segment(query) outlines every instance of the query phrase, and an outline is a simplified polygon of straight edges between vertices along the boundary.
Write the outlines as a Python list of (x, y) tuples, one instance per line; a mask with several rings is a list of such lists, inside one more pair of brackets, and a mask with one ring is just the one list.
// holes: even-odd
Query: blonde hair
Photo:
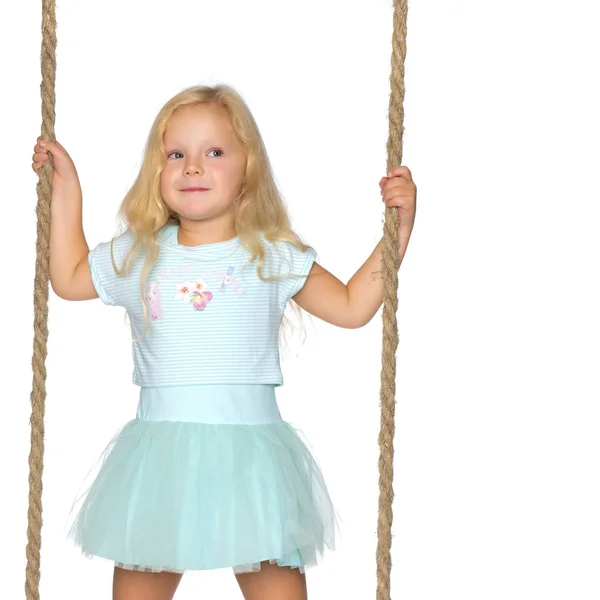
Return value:
[(126, 256), (122, 268), (118, 269), (111, 249), (113, 267), (118, 275), (127, 275), (135, 257), (142, 251), (146, 256), (141, 272), (140, 287), (145, 323), (143, 338), (148, 328), (148, 309), (145, 296), (145, 289), (148, 276), (158, 257), (159, 251), (157, 233), (164, 225), (179, 222), (178, 215), (172, 212), (163, 200), (160, 190), (161, 174), (167, 160), (163, 139), (171, 117), (178, 108), (205, 103), (213, 103), (221, 106), (227, 110), (234, 131), (246, 154), (246, 168), (245, 179), (234, 204), (236, 234), (251, 254), (250, 262), (258, 259), (257, 268), (258, 276), (265, 281), (274, 277), (264, 277), (262, 268), (265, 256), (265, 249), (261, 240), (261, 232), (269, 242), (286, 241), (293, 243), (303, 251), (309, 248), (292, 229), (284, 202), (275, 182), (270, 162), (259, 129), (249, 108), (236, 90), (224, 83), (214, 86), (194, 86), (183, 90), (168, 101), (160, 110), (149, 132), (141, 168), (132, 186), (123, 200), (119, 210), (118, 217), (133, 235), (133, 243)]

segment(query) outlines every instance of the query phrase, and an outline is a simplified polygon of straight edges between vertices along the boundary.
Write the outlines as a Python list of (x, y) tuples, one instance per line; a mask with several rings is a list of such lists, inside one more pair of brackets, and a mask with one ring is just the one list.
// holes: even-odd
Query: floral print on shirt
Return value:
[(190, 303), (195, 310), (203, 310), (212, 299), (214, 295), (207, 288), (207, 284), (201, 279), (194, 281), (185, 281), (176, 285), (176, 292), (175, 297), (181, 299)]
[(160, 288), (157, 282), (155, 281), (150, 283), (146, 298), (148, 301), (150, 306), (151, 314), (152, 319), (157, 319), (163, 317), (163, 312), (161, 298)]

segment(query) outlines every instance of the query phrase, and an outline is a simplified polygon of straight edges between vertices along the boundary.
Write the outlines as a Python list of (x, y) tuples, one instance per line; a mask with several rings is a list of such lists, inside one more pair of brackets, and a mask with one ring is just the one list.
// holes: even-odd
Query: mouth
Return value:
[(183, 192), (201, 192), (210, 191), (206, 188), (198, 187), (187, 187), (189, 188), (184, 188), (179, 191)]

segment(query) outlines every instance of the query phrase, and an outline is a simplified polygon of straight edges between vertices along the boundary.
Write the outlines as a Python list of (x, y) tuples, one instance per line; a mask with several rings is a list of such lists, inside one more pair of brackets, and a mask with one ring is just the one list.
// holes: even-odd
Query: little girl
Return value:
[[(133, 383), (141, 387), (137, 415), (114, 438), (104, 453), (102, 465), (73, 522), (71, 534), (85, 555), (114, 560), (113, 600), (172, 600), (184, 571), (232, 567), (245, 600), (300, 600), (306, 598), (305, 568), (315, 565), (325, 546), (333, 550), (337, 519), (322, 474), (298, 432), (280, 417), (274, 389), (282, 384), (278, 342), (284, 310), (291, 299), (308, 312), (339, 327), (356, 328), (367, 324), (382, 304), (381, 243), (346, 285), (315, 262), (315, 252), (293, 232), (257, 126), (245, 102), (233, 88), (194, 86), (173, 97), (160, 111), (151, 128), (141, 170), (119, 209), (126, 232), (89, 250), (82, 228), (82, 192), (73, 160), (59, 143), (38, 139), (32, 165), (36, 173), (52, 154), (54, 165), (51, 210), (50, 279), (53, 292), (67, 301), (100, 298), (104, 303), (126, 308), (133, 336)], [(417, 192), (407, 167), (397, 167), (379, 182), (384, 204), (400, 209), (400, 265), (413, 227)]]

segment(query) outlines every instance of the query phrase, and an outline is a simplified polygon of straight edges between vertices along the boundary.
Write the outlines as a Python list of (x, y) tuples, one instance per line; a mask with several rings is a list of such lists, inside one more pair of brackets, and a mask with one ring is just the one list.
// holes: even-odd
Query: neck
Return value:
[(198, 221), (180, 218), (180, 226), (178, 230), (178, 243), (185, 246), (194, 246), (221, 242), (229, 240), (237, 236), (234, 224), (231, 220), (223, 221), (202, 220)]

